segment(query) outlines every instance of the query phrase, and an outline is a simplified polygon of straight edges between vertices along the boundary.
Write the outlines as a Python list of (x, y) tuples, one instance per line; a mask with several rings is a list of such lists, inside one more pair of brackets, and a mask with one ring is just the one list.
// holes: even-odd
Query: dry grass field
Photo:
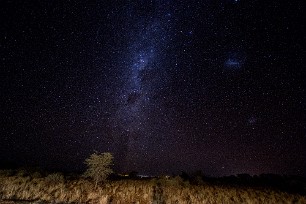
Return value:
[(200, 185), (194, 185), (178, 177), (166, 179), (167, 178), (158, 178), (143, 180), (135, 180), (129, 179), (113, 181), (109, 181), (96, 187), (92, 181), (74, 177), (64, 177), (61, 173), (56, 173), (43, 176), (39, 173), (26, 174), (23, 172), (13, 174), (7, 171), (2, 170), (0, 173), (0, 204), (25, 203), (90, 203), (105, 204), (110, 203), (123, 204), (136, 203), (143, 204), (150, 203), (154, 204), (161, 203), (170, 204), (205, 203), (209, 204), (218, 203), (222, 204), (233, 203), (243, 203), (252, 204), (269, 203), (273, 204), (280, 203), (306, 203), (306, 197), (302, 195), (288, 193), (270, 189), (263, 189), (247, 187), (234, 187), (209, 184), (204, 182)]

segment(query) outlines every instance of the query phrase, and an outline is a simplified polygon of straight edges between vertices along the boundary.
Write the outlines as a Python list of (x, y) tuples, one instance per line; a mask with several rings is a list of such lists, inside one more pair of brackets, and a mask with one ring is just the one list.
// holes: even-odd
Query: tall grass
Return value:
[(75, 179), (67, 179), (61, 174), (51, 174), (43, 177), (36, 173), (31, 175), (23, 174), (14, 174), (2, 171), (0, 174), (0, 199), (5, 200), (18, 200), (37, 201), (57, 203), (95, 203), (99, 204), (116, 203), (128, 204), (129, 203), (137, 203), (141, 204), (151, 203), (155, 204), (159, 203), (174, 204), (180, 203), (184, 204), (191, 203), (206, 203), (210, 204), (215, 203), (245, 203), (249, 204), (262, 203), (306, 203), (305, 196), (287, 193), (269, 189), (257, 189), (245, 187), (234, 187), (218, 186), (210, 184), (192, 185), (188, 182), (183, 180), (179, 177), (167, 179), (135, 180), (128, 180), (110, 181), (96, 187), (92, 181), (81, 178)]

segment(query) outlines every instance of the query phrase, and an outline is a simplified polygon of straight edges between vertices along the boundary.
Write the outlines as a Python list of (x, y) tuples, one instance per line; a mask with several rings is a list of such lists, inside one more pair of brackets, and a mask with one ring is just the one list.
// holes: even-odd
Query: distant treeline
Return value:
[(110, 179), (114, 180), (129, 179), (137, 179), (141, 180), (155, 178), (174, 178), (178, 176), (193, 185), (204, 185), (208, 183), (214, 185), (240, 187), (238, 186), (253, 187), (263, 187), (270, 188), (281, 191), (291, 193), (297, 193), (302, 195), (306, 195), (306, 178), (301, 176), (289, 175), (266, 174), (256, 175), (252, 176), (248, 174), (240, 174), (228, 176), (218, 177), (214, 177), (206, 176), (200, 171), (193, 173), (189, 174), (184, 172), (178, 175), (173, 174), (171, 175), (151, 176), (141, 175), (134, 171), (127, 174), (115, 174), (111, 175)]

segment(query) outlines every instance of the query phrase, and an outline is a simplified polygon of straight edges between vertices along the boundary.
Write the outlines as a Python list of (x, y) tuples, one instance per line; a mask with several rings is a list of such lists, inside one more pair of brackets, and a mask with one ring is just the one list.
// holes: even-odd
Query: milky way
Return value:
[(115, 162), (114, 170), (118, 172), (137, 171), (144, 174), (168, 174), (201, 170), (206, 175), (219, 176), (242, 173), (256, 174), (269, 173), (306, 175), (305, 99), (304, 74), (305, 60), (303, 44), (305, 22), (303, 4), (295, 1), (252, 1), (228, 0), (206, 1), (184, 0), (94, 1), (42, 1), (5, 1), (1, 9), (0, 67), (1, 71), (0, 136), (0, 166), (39, 166), (44, 168), (71, 171), (81, 171), (85, 169), (84, 161), (93, 151), (114, 153)]
[[(117, 99), (119, 106), (113, 121), (115, 126), (121, 131), (120, 137), (115, 140), (122, 140), (126, 152), (124, 156), (126, 161), (122, 162), (127, 165), (129, 169), (137, 168), (135, 165), (137, 160), (146, 158), (155, 145), (158, 133), (153, 127), (158, 123), (157, 118), (163, 117), (164, 118), (169, 116), (164, 115), (164, 108), (158, 98), (163, 87), (167, 86), (167, 72), (164, 61), (164, 57), (167, 51), (167, 47), (171, 38), (171, 26), (172, 22), (170, 9), (166, 2), (149, 4), (145, 1), (138, 5), (129, 5), (126, 25), (127, 32), (126, 37), (128, 48), (122, 57), (125, 63), (122, 67), (122, 76), (119, 78), (123, 81), (123, 85), (119, 89), (119, 93)], [(142, 7), (151, 11), (147, 13), (137, 13)], [(165, 127), (161, 126), (162, 130)]]

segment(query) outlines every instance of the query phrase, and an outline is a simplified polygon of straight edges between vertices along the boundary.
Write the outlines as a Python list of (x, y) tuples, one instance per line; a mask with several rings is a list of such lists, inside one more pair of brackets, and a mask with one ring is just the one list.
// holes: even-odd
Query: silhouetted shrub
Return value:
[(0, 170), (0, 177), (8, 177), (13, 175), (14, 173), (14, 171), (9, 169), (4, 169), (6, 170)]
[(190, 177), (189, 176), (186, 172), (182, 172), (180, 175), (181, 178), (185, 181), (189, 181)]

